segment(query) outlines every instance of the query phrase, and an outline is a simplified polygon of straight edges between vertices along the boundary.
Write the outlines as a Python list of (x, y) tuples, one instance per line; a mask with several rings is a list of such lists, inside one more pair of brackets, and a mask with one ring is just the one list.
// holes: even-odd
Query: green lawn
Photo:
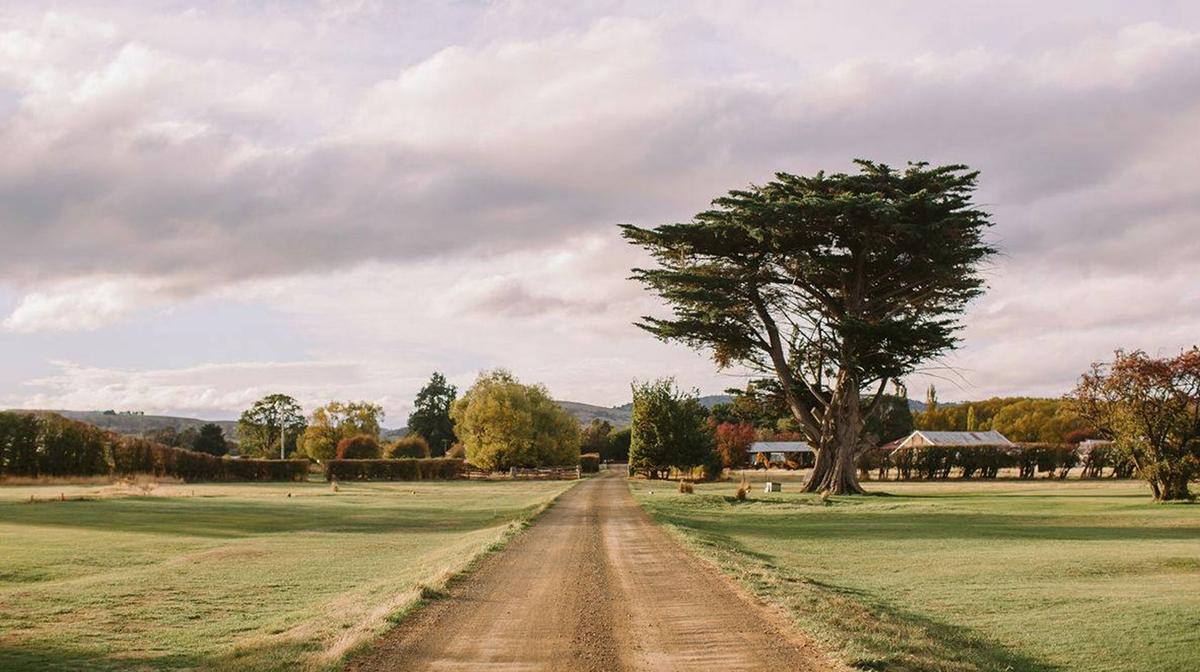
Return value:
[[(387, 484), (342, 484), (336, 494), (324, 483), (159, 486), (150, 496), (135, 496), (104, 486), (0, 486), (0, 670), (218, 669), (233, 670), (321, 669), (336, 665), (343, 653), (386, 627), (388, 620), (415, 602), (423, 586), (436, 587), (510, 532), (571, 484), (560, 482), (431, 482)], [(91, 501), (28, 502), (31, 495), (43, 500), (61, 494), (99, 497)]]
[(836, 655), (863, 670), (1189, 672), (1200, 669), (1200, 505), (1152, 505), (1147, 488), (1137, 483), (1037, 482), (868, 484), (869, 490), (890, 495), (835, 499), (827, 506), (814, 497), (794, 493), (799, 483), (785, 482), (784, 493), (763, 494), (759, 475), (749, 503), (732, 500), (736, 484), (702, 484), (695, 495), (682, 495), (666, 484), (635, 480), (630, 487), (649, 512), (756, 594), (787, 609), (801, 627), (823, 640)]

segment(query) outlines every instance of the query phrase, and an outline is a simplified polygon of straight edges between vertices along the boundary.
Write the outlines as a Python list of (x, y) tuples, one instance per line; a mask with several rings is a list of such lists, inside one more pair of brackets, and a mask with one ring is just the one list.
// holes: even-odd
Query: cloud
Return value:
[[(949, 360), (973, 378), (967, 394), (1062, 389), (1081, 365), (1129, 341), (1175, 347), (1195, 324), (1195, 291), (1187, 269), (1200, 254), (1200, 199), (1193, 179), (1200, 165), (1200, 13), (1178, 5), (1061, 4), (969, 5), (780, 7), (777, 3), (676, 3), (665, 8), (614, 1), (554, 7), (502, 2), (480, 8), (456, 3), (412, 13), (368, 2), (305, 5), (267, 11), (248, 5), (205, 6), (181, 12), (95, 5), (64, 13), (18, 4), (5, 8), (0, 58), (0, 290), (19, 297), (2, 325), (11, 334), (103, 329), (146, 311), (217, 297), (214, 323), (261, 304), (280, 309), (292, 328), (311, 337), (316, 361), (352, 361), (367, 373), (344, 389), (404, 403), (432, 365), (454, 370), (467, 383), (477, 368), (508, 363), (576, 398), (622, 399), (628, 379), (656, 366), (714, 387), (723, 383), (689, 351), (648, 341), (628, 323), (662, 307), (625, 278), (639, 257), (615, 239), (614, 222), (651, 225), (688, 218), (724, 191), (785, 171), (845, 170), (853, 157), (967, 163), (982, 171), (980, 199), (995, 216), (994, 236), (1005, 254), (995, 264), (992, 290), (967, 316), (966, 348)], [(222, 382), (212, 394), (233, 404), (237, 394)]]
[(187, 412), (208, 416), (232, 417), (261, 397), (282, 390), (297, 397), (310, 409), (336, 396), (332, 391), (352, 387), (363, 378), (358, 365), (342, 362), (251, 362), (211, 364), (173, 369), (125, 370), (90, 366), (66, 361), (56, 361), (57, 374), (27, 381), (34, 392), (13, 401), (17, 407), (52, 409), (100, 409), (105, 408), (136, 409), (151, 413)]

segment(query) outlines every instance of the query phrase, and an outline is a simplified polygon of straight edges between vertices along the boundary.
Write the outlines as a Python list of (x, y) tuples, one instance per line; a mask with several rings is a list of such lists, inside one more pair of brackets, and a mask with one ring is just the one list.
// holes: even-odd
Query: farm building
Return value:
[(897, 449), (915, 447), (950, 446), (958, 447), (975, 446), (979, 447), (1010, 446), (1016, 445), (999, 432), (992, 430), (982, 432), (960, 431), (938, 431), (916, 430), (896, 446)]
[(789, 468), (804, 468), (811, 467), (815, 461), (815, 451), (808, 443), (800, 441), (766, 441), (752, 443), (748, 449), (751, 463), (756, 466), (780, 465)]

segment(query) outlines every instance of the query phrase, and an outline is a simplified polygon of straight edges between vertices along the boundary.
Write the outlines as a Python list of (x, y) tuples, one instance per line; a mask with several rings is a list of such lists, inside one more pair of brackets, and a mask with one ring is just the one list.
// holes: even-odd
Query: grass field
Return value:
[[(423, 586), (434, 587), (500, 540), (571, 484), (562, 482), (431, 482), (387, 484), (342, 484), (336, 494), (324, 483), (286, 484), (168, 485), (142, 497), (105, 486), (0, 486), (0, 670), (202, 669), (207, 670), (282, 670), (327, 668), (417, 600)], [(98, 497), (92, 500), (28, 503), (31, 495), (42, 500), (60, 495)]]
[(734, 501), (735, 483), (698, 485), (696, 495), (680, 495), (670, 484), (636, 481), (630, 486), (648, 511), (756, 594), (789, 610), (799, 625), (825, 642), (838, 656), (862, 669), (964, 671), (1192, 672), (1200, 668), (1200, 505), (1153, 505), (1144, 484), (1080, 482), (906, 483), (869, 484), (868, 489), (891, 496), (836, 498), (827, 506), (812, 496), (794, 494), (799, 482), (785, 482), (784, 493), (763, 494), (759, 475), (749, 503)]

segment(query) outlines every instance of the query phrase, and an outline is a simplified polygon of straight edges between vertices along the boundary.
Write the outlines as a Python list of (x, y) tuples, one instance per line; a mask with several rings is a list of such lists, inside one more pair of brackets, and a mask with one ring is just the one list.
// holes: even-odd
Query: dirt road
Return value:
[(348, 669), (358, 671), (606, 671), (641, 670), (660, 672), (802, 671), (831, 669), (800, 635), (750, 600), (714, 570), (696, 559), (649, 519), (632, 498), (622, 478), (607, 476), (580, 483), (503, 551), (489, 558), (471, 577), (455, 586), (448, 599), (438, 601), (385, 636), (378, 645), (352, 660)]

